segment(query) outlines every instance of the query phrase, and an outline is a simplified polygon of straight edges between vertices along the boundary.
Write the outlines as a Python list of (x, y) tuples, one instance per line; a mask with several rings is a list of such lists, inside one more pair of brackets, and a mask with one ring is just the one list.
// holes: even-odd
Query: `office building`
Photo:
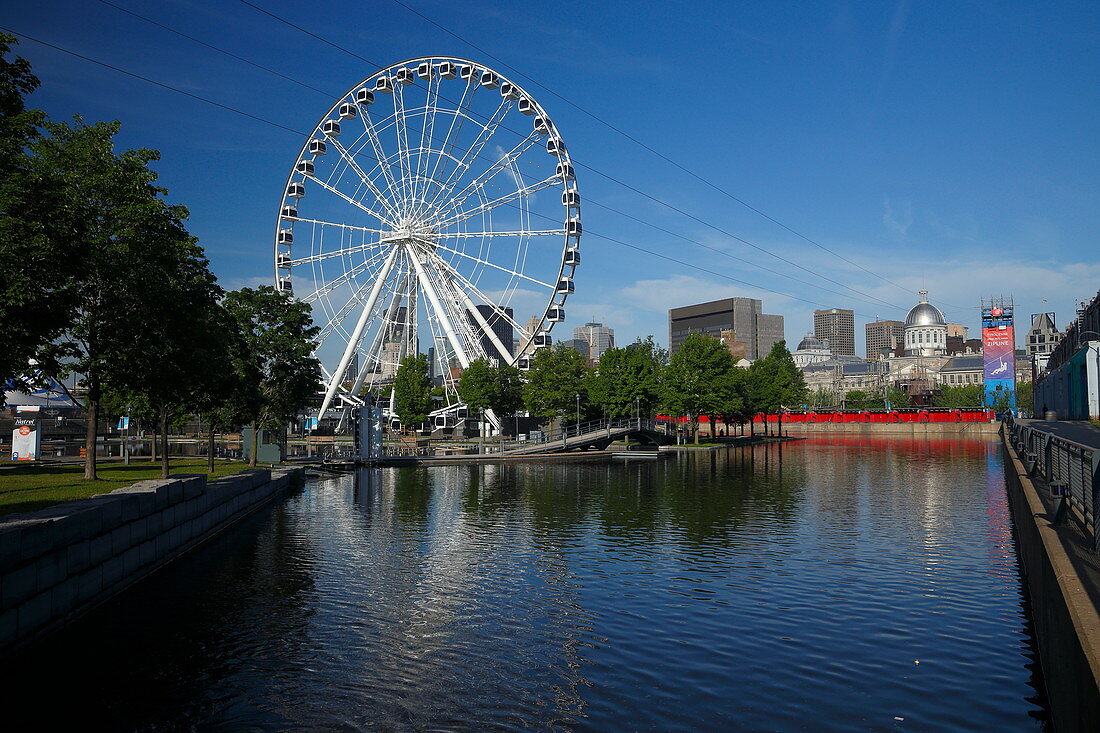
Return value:
[(745, 342), (748, 360), (755, 360), (766, 356), (774, 344), (784, 339), (784, 316), (762, 313), (762, 302), (758, 299), (735, 297), (715, 301), (669, 309), (669, 351), (675, 353), (690, 332), (700, 332), (717, 339), (722, 338), (723, 331), (733, 331), (733, 341)]
[[(484, 305), (477, 305), (476, 307), (482, 318), (489, 326), (510, 357), (514, 337), (513, 318), (513, 309), (509, 307), (503, 308), (503, 316), (496, 306)], [(489, 335), (485, 333), (473, 314), (467, 311), (466, 315), (472, 329), (478, 336), (482, 354), (491, 360), (502, 361), (502, 355)]]
[(588, 344), (588, 351), (586, 355), (590, 363), (596, 363), (605, 351), (615, 346), (613, 329), (610, 328), (599, 322), (588, 322), (584, 326), (576, 327), (573, 332), (574, 339), (582, 340)]
[(1033, 314), (1031, 318), (1031, 327), (1026, 336), (1025, 343), (1027, 354), (1034, 366), (1035, 375), (1040, 374), (1046, 367), (1050, 355), (1062, 335), (1055, 325), (1055, 312), (1046, 313)]
[(836, 355), (855, 355), (855, 343), (854, 312), (850, 309), (832, 308), (814, 311), (814, 334), (819, 342), (827, 342), (832, 353)]
[(866, 351), (867, 358), (872, 360), (895, 355), (895, 351), (904, 344), (905, 325), (902, 321), (892, 320), (877, 320), (872, 323), (867, 323), (865, 327)]

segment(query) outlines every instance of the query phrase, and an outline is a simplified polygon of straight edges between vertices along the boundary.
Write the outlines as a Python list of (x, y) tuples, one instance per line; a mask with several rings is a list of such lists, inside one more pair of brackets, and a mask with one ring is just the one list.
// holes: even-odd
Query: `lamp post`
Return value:
[(579, 434), (580, 416), (580, 396), (578, 392), (575, 396), (576, 396), (576, 412), (577, 418), (578, 432)]

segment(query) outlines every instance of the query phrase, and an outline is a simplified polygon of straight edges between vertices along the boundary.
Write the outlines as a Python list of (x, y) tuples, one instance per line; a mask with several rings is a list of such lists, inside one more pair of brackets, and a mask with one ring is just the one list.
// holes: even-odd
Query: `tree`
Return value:
[(421, 354), (414, 356), (410, 355), (401, 360), (394, 379), (394, 411), (404, 427), (408, 427), (425, 423), (432, 408), (431, 390), (433, 386), (428, 376), (429, 366), (426, 355)]
[(312, 353), (318, 328), (314, 326), (309, 306), (269, 286), (262, 286), (256, 289), (248, 288), (229, 292), (223, 300), (223, 306), (236, 325), (242, 339), (247, 372), (259, 380), (254, 402), (248, 397), (241, 400), (242, 409), (248, 412), (245, 416), (254, 426), (250, 459), (250, 465), (256, 466), (259, 429), (280, 427), (292, 420), (318, 390), (321, 376), (320, 365)]
[(65, 170), (43, 170), (30, 149), (41, 140), (41, 128), (46, 118), (42, 112), (26, 108), (24, 97), (38, 88), (39, 80), (32, 74), (25, 58), (5, 59), (16, 38), (0, 32), (0, 345), (0, 384), (10, 381), (25, 387), (30, 383), (32, 361), (45, 377), (62, 373), (61, 361), (68, 353), (68, 345), (59, 338), (71, 323), (74, 293), (72, 285), (78, 264), (73, 240), (58, 235), (48, 224), (59, 214), (63, 214)]
[(700, 416), (721, 414), (733, 383), (729, 372), (735, 367), (732, 357), (726, 346), (719, 340), (694, 331), (687, 336), (676, 353), (672, 356), (665, 374), (662, 403), (671, 414), (687, 417), (696, 443), (699, 439), (698, 426)]
[(661, 394), (661, 379), (668, 362), (667, 352), (653, 341), (650, 335), (644, 342), (640, 339), (622, 348), (612, 348), (603, 353), (589, 380), (589, 391), (592, 402), (601, 407), (610, 417), (624, 417), (632, 415), (639, 408), (649, 415), (659, 402)]
[(750, 368), (749, 391), (756, 406), (766, 413), (776, 413), (780, 420), (778, 428), (782, 435), (781, 408), (800, 405), (806, 401), (807, 389), (803, 375), (787, 349), (784, 340), (774, 344), (766, 357), (753, 363)]
[(584, 357), (574, 349), (559, 345), (552, 348), (538, 349), (531, 360), (526, 382), (523, 391), (525, 405), (532, 414), (547, 420), (575, 412), (578, 394), (583, 409), (588, 405), (587, 378), (588, 369)]
[(933, 398), (933, 406), (946, 408), (978, 407), (983, 404), (984, 397), (982, 384), (966, 384), (968, 385), (944, 386), (940, 389), (940, 393)]
[(458, 387), (459, 395), (468, 407), (482, 411), (491, 410), (499, 420), (507, 416), (515, 414), (523, 405), (523, 384), (522, 373), (515, 367), (505, 364), (494, 366), (485, 358), (477, 358), (463, 372)]

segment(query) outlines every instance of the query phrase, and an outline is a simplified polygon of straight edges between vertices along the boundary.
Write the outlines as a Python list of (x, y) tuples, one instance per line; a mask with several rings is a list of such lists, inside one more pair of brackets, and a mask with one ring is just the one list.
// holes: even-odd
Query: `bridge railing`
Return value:
[(1041, 477), (1048, 487), (1053, 497), (1062, 499), (1071, 513), (1092, 540), (1094, 549), (1100, 552), (1100, 524), (1097, 517), (1097, 510), (1100, 503), (1100, 450), (1021, 423), (1006, 415), (1004, 424), (1012, 442), (1027, 467), (1029, 474)]
[(571, 438), (604, 432), (609, 435), (622, 430), (646, 430), (653, 431), (657, 429), (655, 421), (648, 418), (618, 418), (614, 419), (594, 420), (565, 426), (564, 429), (542, 433), (537, 439), (529, 439), (526, 444), (549, 444), (557, 442), (561, 443), (568, 442)]

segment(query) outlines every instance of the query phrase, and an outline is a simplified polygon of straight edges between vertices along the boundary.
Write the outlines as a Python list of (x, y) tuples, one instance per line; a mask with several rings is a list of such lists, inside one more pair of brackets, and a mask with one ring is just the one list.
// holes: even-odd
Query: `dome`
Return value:
[(927, 291), (920, 291), (920, 302), (911, 309), (906, 316), (905, 323), (905, 327), (924, 326), (946, 326), (946, 321), (941, 311), (927, 301)]
[(797, 348), (798, 351), (817, 350), (823, 350), (827, 347), (812, 333), (807, 333), (806, 337), (800, 342)]

